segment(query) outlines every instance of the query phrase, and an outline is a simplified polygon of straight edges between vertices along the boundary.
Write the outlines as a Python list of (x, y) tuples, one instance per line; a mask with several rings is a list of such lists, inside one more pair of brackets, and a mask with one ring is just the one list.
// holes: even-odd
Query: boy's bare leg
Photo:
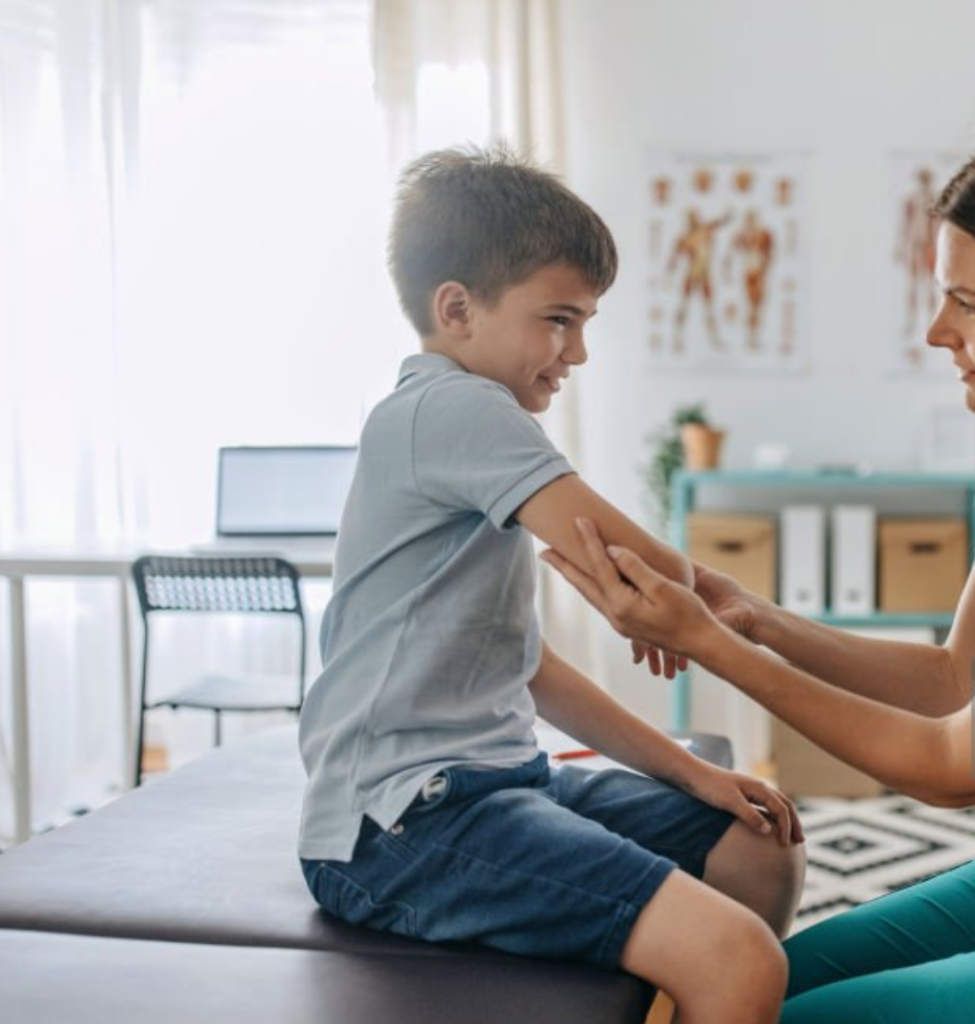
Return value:
[(779, 938), (786, 937), (798, 908), (805, 876), (806, 850), (804, 843), (782, 848), (773, 836), (761, 836), (737, 820), (708, 854), (703, 880), (706, 884), (729, 896), (758, 914), (772, 929)]
[(681, 871), (673, 871), (638, 917), (621, 955), (621, 967), (651, 982), (674, 998), (679, 1024), (773, 1024), (777, 1021), (787, 981), (786, 959), (780, 945), (770, 928), (747, 908)]

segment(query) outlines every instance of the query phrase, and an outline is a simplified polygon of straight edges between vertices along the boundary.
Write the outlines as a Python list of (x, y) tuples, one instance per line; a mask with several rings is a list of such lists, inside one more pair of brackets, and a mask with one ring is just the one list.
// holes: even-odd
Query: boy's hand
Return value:
[(645, 659), (652, 674), (659, 676), (662, 671), (666, 679), (674, 679), (677, 673), (686, 671), (688, 666), (688, 659), (682, 655), (674, 655), (643, 643), (637, 640), (631, 640), (631, 646), (634, 664), (639, 664)]
[(805, 838), (795, 805), (785, 796), (759, 779), (701, 762), (701, 771), (695, 773), (695, 777), (681, 786), (685, 791), (710, 805), (730, 812), (758, 834), (775, 834), (780, 846), (802, 843)]

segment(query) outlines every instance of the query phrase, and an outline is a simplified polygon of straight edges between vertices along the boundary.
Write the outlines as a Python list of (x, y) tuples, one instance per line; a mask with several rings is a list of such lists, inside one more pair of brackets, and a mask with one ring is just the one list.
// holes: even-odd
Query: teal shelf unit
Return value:
[[(729, 470), (687, 471), (678, 469), (671, 481), (671, 506), (670, 539), (673, 546), (682, 551), (688, 550), (688, 516), (696, 509), (700, 490), (715, 486), (740, 490), (808, 490), (840, 498), (851, 492), (866, 496), (873, 492), (894, 491), (906, 493), (928, 490), (956, 490), (963, 493), (968, 522), (969, 565), (975, 562), (975, 474), (951, 473), (845, 472)], [(878, 612), (867, 616), (843, 616), (828, 613), (812, 618), (825, 624), (842, 628), (899, 627), (931, 627), (943, 630), (951, 629), (952, 613), (900, 614)], [(677, 675), (672, 683), (672, 729), (686, 731), (690, 725), (690, 680), (688, 671)]]

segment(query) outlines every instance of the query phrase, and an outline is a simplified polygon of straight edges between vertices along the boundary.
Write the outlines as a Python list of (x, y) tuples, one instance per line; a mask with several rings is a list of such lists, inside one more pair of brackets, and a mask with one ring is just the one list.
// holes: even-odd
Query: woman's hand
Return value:
[(578, 519), (576, 524), (595, 575), (588, 576), (552, 550), (544, 552), (541, 557), (558, 571), (595, 607), (604, 615), (616, 631), (636, 643), (691, 657), (705, 644), (709, 629), (720, 627), (703, 602), (695, 593), (654, 571), (634, 553), (624, 548), (605, 548), (594, 525), (587, 519)]
[(710, 805), (730, 812), (755, 832), (766, 835), (774, 832), (780, 845), (786, 846), (803, 842), (804, 836), (796, 808), (788, 798), (759, 779), (701, 762), (701, 771), (695, 773), (695, 777), (681, 786), (687, 792)]
[(737, 583), (734, 579), (702, 564), (694, 562), (694, 589), (717, 619), (726, 626), (750, 640), (754, 640), (754, 634), (758, 619), (758, 608), (760, 599)]

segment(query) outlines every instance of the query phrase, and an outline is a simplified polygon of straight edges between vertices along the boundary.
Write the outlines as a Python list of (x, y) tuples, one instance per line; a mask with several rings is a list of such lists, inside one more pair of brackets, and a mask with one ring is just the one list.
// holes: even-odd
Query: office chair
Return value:
[[(144, 637), (140, 689), (139, 720), (134, 778), (136, 787), (142, 782), (145, 711), (160, 707), (194, 707), (214, 712), (214, 743), (221, 744), (221, 714), (226, 711), (244, 712), (285, 710), (297, 714), (303, 701), (305, 684), (306, 630), (297, 569), (284, 559), (267, 556), (142, 556), (133, 563), (132, 572), (144, 625)], [(250, 679), (220, 675), (205, 676), (158, 700), (147, 701), (147, 681), (150, 646), (150, 616), (155, 612), (178, 613), (285, 614), (297, 617), (300, 648), (297, 678)]]

